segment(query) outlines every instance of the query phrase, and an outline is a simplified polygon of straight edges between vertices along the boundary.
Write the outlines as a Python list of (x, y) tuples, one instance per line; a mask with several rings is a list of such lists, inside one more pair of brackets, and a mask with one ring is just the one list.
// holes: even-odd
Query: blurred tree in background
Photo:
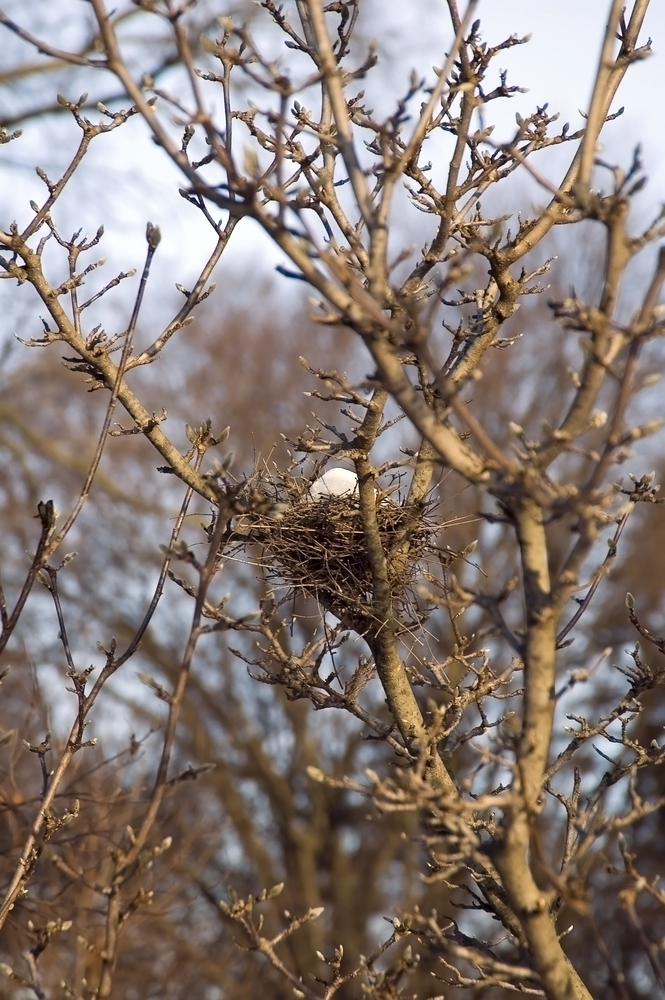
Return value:
[[(598, 19), (599, 60), (593, 95), (578, 129), (557, 121), (555, 102), (519, 116), (507, 141), (493, 137), (493, 114), (520, 89), (499, 68), (502, 56), (525, 38), (484, 38), (482, 3), (446, 3), (447, 47), (436, 69), (382, 64), (382, 10), (366, 2), (237, 5), (149, 0), (118, 6), (61, 1), (0, 11), (3, 155), (24, 148), (39, 168), (30, 194), (0, 219), (4, 354), (0, 371), (2, 694), (0, 705), (0, 954), (3, 996), (88, 998), (401, 997), (544, 995), (550, 998), (651, 997), (665, 986), (663, 855), (663, 517), (659, 502), (663, 306), (663, 214), (641, 229), (629, 212), (645, 181), (638, 151), (617, 165), (600, 159), (599, 134), (614, 127), (614, 97), (626, 73), (651, 52), (642, 31), (649, 0), (610, 4)], [(166, 190), (178, 254), (171, 265), (152, 221), (138, 260), (136, 211)], [(322, 472), (340, 465), (356, 471), (355, 495), (313, 502), (308, 487)], [(123, 193), (137, 183), (137, 156), (157, 165), (129, 210)], [(106, 220), (128, 230), (118, 242), (96, 228)], [(519, 218), (503, 210), (524, 189)]]

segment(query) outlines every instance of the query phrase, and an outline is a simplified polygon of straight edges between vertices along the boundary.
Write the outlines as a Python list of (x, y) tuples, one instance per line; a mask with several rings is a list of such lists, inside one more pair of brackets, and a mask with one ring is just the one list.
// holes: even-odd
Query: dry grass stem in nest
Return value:
[[(372, 616), (372, 576), (357, 497), (333, 497), (311, 500), (308, 495), (298, 497), (289, 504), (283, 501), (294, 491), (280, 488), (273, 483), (264, 483), (263, 487), (275, 494), (275, 504), (280, 504), (280, 513), (251, 512), (244, 519), (242, 548), (259, 545), (258, 561), (271, 580), (288, 589), (290, 593), (315, 598), (323, 608), (341, 619)], [(418, 564), (431, 547), (432, 540), (439, 527), (431, 518), (432, 504), (416, 510), (399, 506), (387, 499), (376, 506), (377, 525), (386, 556), (395, 611), (411, 619), (410, 625), (423, 619), (413, 588), (418, 572)], [(407, 523), (409, 527), (408, 553), (405, 558), (396, 558), (395, 552)]]

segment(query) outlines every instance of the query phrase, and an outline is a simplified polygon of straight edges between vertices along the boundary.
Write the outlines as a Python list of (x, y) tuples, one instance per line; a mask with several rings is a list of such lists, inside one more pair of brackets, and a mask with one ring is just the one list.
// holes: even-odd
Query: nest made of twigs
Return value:
[[(245, 516), (243, 549), (254, 545), (253, 554), (270, 579), (294, 595), (298, 594), (316, 599), (323, 608), (341, 618), (372, 617), (373, 582), (358, 497), (334, 496), (311, 500), (308, 495), (285, 502), (285, 494), (273, 485), (274, 502), (267, 512), (253, 512)], [(394, 610), (414, 621), (423, 619), (413, 589), (418, 573), (418, 565), (429, 548), (438, 527), (428, 514), (432, 507), (406, 508), (385, 499), (376, 506), (377, 527), (387, 559), (388, 573)], [(408, 544), (405, 555), (399, 557), (395, 549), (401, 546), (408, 526)]]

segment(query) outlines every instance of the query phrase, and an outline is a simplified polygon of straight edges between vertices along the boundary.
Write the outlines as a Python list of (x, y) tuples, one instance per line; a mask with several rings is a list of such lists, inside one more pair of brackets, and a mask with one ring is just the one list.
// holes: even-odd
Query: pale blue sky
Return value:
[[(96, 140), (87, 161), (58, 208), (59, 219), (68, 218), (68, 227), (93, 232), (102, 222), (106, 228), (103, 250), (110, 260), (104, 272), (140, 266), (144, 251), (145, 222), (148, 218), (162, 227), (164, 240), (159, 252), (152, 314), (156, 322), (167, 319), (174, 301), (173, 284), (191, 282), (211, 242), (209, 230), (177, 193), (182, 180), (149, 138), (143, 123), (135, 119), (113, 135)], [(478, 10), (484, 38), (493, 45), (512, 33), (532, 36), (529, 43), (499, 54), (492, 79), (504, 68), (508, 70), (508, 83), (528, 87), (529, 92), (492, 105), (486, 118), (497, 122), (496, 138), (506, 138), (515, 130), (515, 112), (525, 115), (548, 100), (550, 111), (559, 110), (573, 131), (582, 124), (578, 109), (587, 107), (610, 1), (598, 0), (481, 0)], [(444, 0), (411, 0), (408, 4), (378, 0), (366, 0), (361, 28), (363, 38), (379, 37), (383, 69), (364, 82), (370, 107), (389, 112), (392, 96), (402, 94), (413, 66), (429, 77), (432, 65), (442, 65), (451, 36)], [(649, 186), (639, 198), (645, 214), (655, 214), (665, 200), (665, 99), (661, 97), (665, 75), (665, 2), (653, 0), (642, 38), (654, 37), (654, 56), (630, 69), (615, 106), (625, 105), (625, 116), (608, 126), (605, 156), (629, 166), (634, 144), (641, 140)], [(12, 218), (27, 219), (29, 197), (41, 201), (44, 189), (33, 172), (37, 162), (55, 177), (77, 142), (77, 129), (58, 120), (57, 127), (44, 119), (30, 124), (19, 142), (3, 147), (0, 156), (0, 222), (4, 227)], [(230, 254), (233, 272), (271, 271), (282, 258), (255, 226), (241, 226), (234, 236)], [(6, 12), (24, 22), (30, 17), (35, 31), (40, 25), (40, 10), (52, 20), (53, 0), (36, 0), (27, 7), (22, 0), (4, 0)], [(514, 184), (510, 207), (524, 199), (526, 212), (541, 195), (525, 177)], [(536, 163), (552, 182), (558, 181), (572, 148)], [(71, 0), (59, 0), (56, 6), (80, 18), (88, 6)], [(0, 282), (0, 293), (5, 299), (9, 282)], [(445, 155), (434, 169), (445, 172)], [(74, 22), (66, 19), (67, 34), (75, 30)], [(49, 23), (49, 40), (58, 28)], [(260, 37), (259, 21), (252, 28)], [(211, 98), (220, 106), (218, 93)]]

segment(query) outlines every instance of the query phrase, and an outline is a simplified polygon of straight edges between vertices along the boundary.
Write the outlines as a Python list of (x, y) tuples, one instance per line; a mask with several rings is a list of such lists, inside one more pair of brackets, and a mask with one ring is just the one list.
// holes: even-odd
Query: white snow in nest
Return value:
[(358, 479), (355, 473), (342, 468), (333, 468), (326, 472), (312, 484), (309, 491), (310, 499), (317, 500), (333, 497), (350, 497), (358, 494)]

